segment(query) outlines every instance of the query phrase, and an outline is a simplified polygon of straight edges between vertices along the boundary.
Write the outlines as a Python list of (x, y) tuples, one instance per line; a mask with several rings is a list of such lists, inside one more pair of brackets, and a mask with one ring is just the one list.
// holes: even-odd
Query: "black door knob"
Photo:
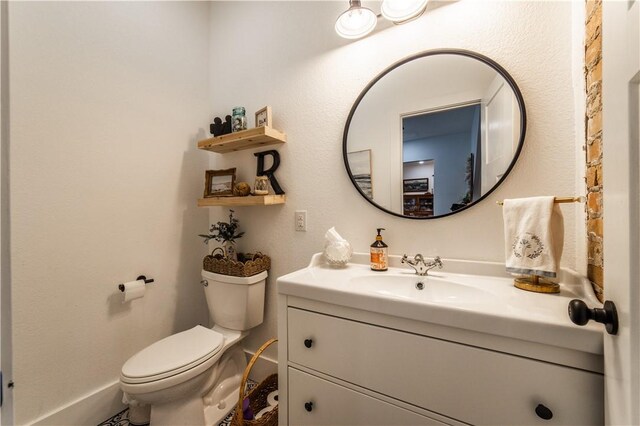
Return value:
[(547, 407), (539, 403), (535, 409), (535, 412), (540, 419), (548, 420), (552, 419), (553, 415), (552, 411)]
[(582, 326), (586, 324), (591, 320), (594, 320), (599, 323), (605, 324), (605, 328), (608, 333), (613, 335), (617, 334), (618, 328), (618, 317), (616, 308), (614, 303), (610, 301), (605, 301), (603, 308), (596, 308), (590, 309), (582, 300), (574, 299), (569, 302), (568, 309), (568, 313), (571, 321), (578, 325)]
[(313, 402), (306, 402), (304, 405), (306, 411), (311, 412), (313, 409)]
[(311, 339), (305, 339), (304, 342), (305, 347), (310, 348), (311, 348), (313, 344), (313, 340)]

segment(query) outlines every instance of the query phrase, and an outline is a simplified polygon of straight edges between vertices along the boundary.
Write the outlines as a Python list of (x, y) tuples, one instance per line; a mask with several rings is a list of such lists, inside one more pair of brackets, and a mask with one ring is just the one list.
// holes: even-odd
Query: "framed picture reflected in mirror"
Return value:
[(418, 179), (403, 179), (403, 193), (412, 192), (429, 192), (429, 178), (420, 178)]
[(367, 198), (373, 199), (372, 168), (372, 162), (371, 149), (366, 149), (347, 153), (349, 163), (351, 166), (351, 171), (354, 180), (358, 187)]

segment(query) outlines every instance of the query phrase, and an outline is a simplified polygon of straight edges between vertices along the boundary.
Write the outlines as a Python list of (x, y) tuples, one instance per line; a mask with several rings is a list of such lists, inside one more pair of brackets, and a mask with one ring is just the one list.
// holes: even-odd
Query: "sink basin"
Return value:
[(417, 301), (463, 305), (494, 304), (496, 297), (490, 292), (463, 284), (447, 278), (433, 275), (425, 276), (419, 276), (415, 274), (385, 274), (383, 275), (373, 275), (357, 276), (350, 279), (351, 284), (360, 291), (371, 292), (385, 297)]

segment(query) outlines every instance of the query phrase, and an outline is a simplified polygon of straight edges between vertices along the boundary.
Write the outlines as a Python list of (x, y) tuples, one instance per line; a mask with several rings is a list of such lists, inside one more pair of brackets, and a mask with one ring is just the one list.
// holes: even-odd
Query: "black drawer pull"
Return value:
[(313, 409), (313, 403), (311, 402), (307, 402), (304, 404), (306, 412), (311, 412)]
[(305, 347), (310, 348), (311, 348), (313, 344), (313, 340), (311, 339), (305, 339), (304, 342)]
[(551, 410), (545, 406), (539, 403), (535, 409), (537, 416), (544, 420), (549, 420), (553, 418), (553, 414)]

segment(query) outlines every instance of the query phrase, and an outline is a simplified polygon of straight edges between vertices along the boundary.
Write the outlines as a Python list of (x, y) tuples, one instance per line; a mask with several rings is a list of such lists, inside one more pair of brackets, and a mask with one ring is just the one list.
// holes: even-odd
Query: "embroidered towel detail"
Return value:
[(559, 205), (554, 202), (554, 197), (547, 196), (504, 200), (503, 210), (506, 258), (506, 268), (507, 272), (555, 278), (558, 270), (563, 249), (564, 235), (563, 217)]

